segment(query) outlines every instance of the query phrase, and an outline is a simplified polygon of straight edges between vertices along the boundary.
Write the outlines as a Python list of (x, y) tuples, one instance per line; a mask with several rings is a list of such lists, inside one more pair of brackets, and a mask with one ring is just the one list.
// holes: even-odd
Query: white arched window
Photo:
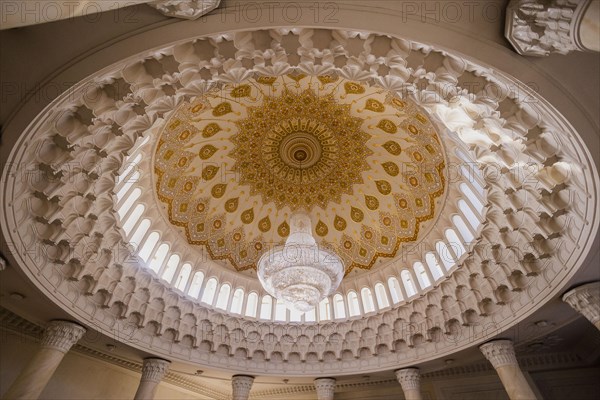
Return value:
[(473, 206), (475, 210), (480, 214), (478, 215), (483, 215), (484, 204), (482, 203), (480, 199), (471, 189), (467, 184), (461, 182), (460, 187), (460, 188), (463, 193)]
[(126, 178), (127, 179), (123, 181), (123, 184), (117, 192), (116, 195), (118, 202), (125, 197), (128, 192), (132, 187), (134, 183), (138, 182), (140, 178), (140, 173), (136, 170), (130, 177)]
[(155, 272), (159, 273), (158, 272), (162, 266), (168, 254), (169, 250), (169, 245), (163, 242), (159, 247), (152, 258), (149, 263), (150, 268)]
[(208, 280), (204, 289), (204, 292), (202, 293), (202, 297), (201, 301), (209, 305), (212, 305), (216, 292), (217, 286), (217, 282), (216, 278), (213, 277)]
[(448, 242), (457, 258), (460, 259), (462, 255), (466, 253), (466, 249), (461, 239), (460, 240), (456, 233), (453, 229), (447, 229), (445, 233)]
[(180, 258), (177, 254), (172, 254), (167, 263), (166, 267), (161, 277), (164, 280), (170, 283), (172, 282), (174, 275), (179, 264)]
[(149, 230), (151, 223), (149, 219), (144, 219), (138, 226), (134, 233), (129, 241), (129, 242), (133, 247), (134, 249), (138, 249), (147, 231)]
[(408, 297), (411, 297), (417, 294), (417, 291), (415, 285), (411, 276), (410, 272), (406, 270), (402, 270), (404, 271), (401, 271), (401, 279)]
[(403, 300), (402, 292), (400, 286), (398, 279), (395, 277), (390, 277), (388, 280), (388, 286), (392, 300), (393, 303), (396, 304)]
[(428, 252), (425, 257), (425, 260), (431, 272), (433, 277), (436, 281), (442, 277), (444, 276), (444, 274), (440, 265), (439, 264), (435, 255), (433, 252)]
[(141, 195), (142, 192), (140, 188), (136, 188), (130, 193), (132, 194), (129, 194), (124, 202), (118, 206), (118, 214), (121, 220), (122, 220), (133, 205), (136, 201)]
[(230, 313), (241, 314), (244, 295), (244, 290), (241, 288), (237, 288), (234, 292), (230, 309)]
[(152, 232), (146, 239), (139, 249), (138, 255), (146, 264), (149, 258), (156, 246), (160, 237), (159, 232)]
[(268, 295), (264, 295), (261, 300), (260, 311), (260, 318), (263, 319), (269, 320), (271, 319), (272, 311), (272, 301), (273, 301), (272, 297)]
[(448, 248), (445, 242), (439, 240), (436, 244), (436, 249), (438, 256), (445, 268), (447, 270), (451, 269), (455, 262), (452, 254)]
[(189, 290), (188, 295), (194, 298), (198, 298), (201, 289), (204, 276), (203, 272), (199, 271), (197, 271), (194, 275)]
[(476, 164), (470, 164), (468, 168), (464, 165), (461, 166), (462, 171), (464, 176), (467, 177), (468, 182), (469, 182), (482, 197), (486, 193), (484, 188), (480, 182), (481, 177), (481, 173)]
[(380, 282), (375, 285), (375, 291), (378, 308), (382, 309), (390, 306), (389, 301), (383, 283)]
[(228, 304), (231, 287), (229, 284), (225, 283), (221, 287), (218, 294), (217, 300), (215, 306), (220, 309), (226, 310)]
[(463, 239), (466, 244), (470, 244), (473, 241), (474, 237), (471, 231), (467, 226), (463, 219), (463, 218), (458, 215), (454, 215), (452, 219), (452, 220), (460, 235)]
[(304, 313), (304, 318), (305, 322), (315, 322), (316, 320), (316, 310), (314, 307), (313, 309), (308, 311)]
[(299, 322), (301, 321), (302, 313), (299, 311), (295, 309), (290, 309), (290, 322)]
[(360, 315), (360, 311), (357, 292), (351, 291), (347, 294), (348, 305), (349, 315), (351, 317)]
[[(330, 320), (331, 318), (330, 305), (329, 299), (325, 297), (319, 304), (319, 320), (321, 321), (326, 320)], [(343, 303), (342, 306), (343, 308)]]
[(190, 276), (191, 272), (191, 264), (187, 263), (185, 263), (182, 267), (178, 276), (175, 282), (175, 287), (180, 290), (184, 291)]
[(282, 300), (278, 299), (276, 302), (275, 315), (275, 321), (286, 321), (287, 319), (287, 309), (284, 302)]
[(334, 308), (334, 315), (336, 319), (345, 318), (346, 318), (346, 316), (344, 304), (344, 300), (341, 294), (337, 293), (333, 298)]
[(251, 317), (255, 318), (257, 313), (258, 301), (258, 297), (257, 293), (253, 292), (248, 295), (246, 306), (245, 315)]
[(366, 288), (362, 288), (361, 293), (362, 305), (363, 303), (363, 309), (365, 313), (374, 312), (375, 308), (372, 293), (370, 289), (365, 287)]
[(145, 208), (143, 204), (138, 204), (127, 218), (126, 222), (122, 226), (126, 236), (129, 236), (131, 231), (135, 225), (141, 217)]
[(421, 289), (424, 289), (432, 285), (431, 284), (431, 283), (425, 269), (424, 265), (420, 262), (415, 262), (413, 265), (413, 269), (417, 278), (419, 285)]
[(134, 167), (137, 171), (138, 164), (142, 159), (142, 154), (138, 153), (131, 161), (130, 159), (131, 157), (128, 158), (124, 165), (126, 167), (124, 171), (117, 177), (117, 187), (125, 182), (129, 181), (129, 175), (134, 171)]
[(481, 224), (474, 212), (464, 199), (462, 199), (458, 201), (458, 205), (461, 212), (466, 219), (474, 230), (477, 230)]

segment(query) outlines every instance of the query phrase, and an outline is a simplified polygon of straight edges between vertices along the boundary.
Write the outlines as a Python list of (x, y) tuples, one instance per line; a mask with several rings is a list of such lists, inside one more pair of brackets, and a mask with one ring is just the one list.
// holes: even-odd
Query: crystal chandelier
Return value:
[(320, 301), (334, 292), (340, 284), (344, 274), (344, 268), (341, 260), (337, 255), (329, 251), (319, 248), (312, 234), (310, 217), (304, 213), (294, 213), (290, 219), (290, 234), (284, 246), (277, 247), (263, 254), (258, 263), (258, 277), (265, 290), (272, 296), (279, 300), (283, 301), (287, 308), (303, 313), (311, 310), (317, 306)]

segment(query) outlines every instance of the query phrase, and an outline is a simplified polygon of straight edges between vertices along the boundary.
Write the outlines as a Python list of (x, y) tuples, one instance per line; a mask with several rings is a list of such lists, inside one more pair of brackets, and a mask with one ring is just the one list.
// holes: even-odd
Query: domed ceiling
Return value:
[(158, 197), (168, 208), (168, 219), (184, 233), (189, 245), (204, 246), (212, 259), (228, 260), (236, 270), (255, 269), (259, 257), (271, 246), (281, 244), (289, 234), (289, 217), (293, 211), (305, 210), (311, 215), (315, 237), (325, 246), (334, 250), (342, 259), (348, 271), (354, 268), (370, 269), (379, 257), (394, 257), (403, 243), (419, 239), (420, 224), (434, 217), (437, 198), (444, 193), (445, 183), (444, 173), (445, 159), (438, 134), (426, 114), (411, 101), (381, 88), (331, 75), (312, 76), (296, 75), (260, 76), (241, 83), (225, 85), (180, 106), (166, 122), (157, 145), (153, 166)]
[[(345, 30), (280, 28), (234, 32), (186, 39), (124, 60), (90, 76), (47, 106), (17, 137), (6, 165), (19, 165), (19, 173), (3, 170), (0, 227), (7, 241), (24, 245), (11, 252), (17, 266), (48, 298), (80, 321), (125, 343), (164, 358), (228, 370), (288, 376), (339, 375), (394, 369), (444, 356), (480, 343), (518, 323), (554, 296), (576, 272), (593, 243), (598, 226), (598, 175), (589, 152), (571, 124), (548, 102), (513, 77), (451, 52), (396, 36)], [(270, 299), (255, 278), (232, 270), (252, 269), (261, 250), (255, 243), (283, 243), (289, 214), (296, 210), (309, 212), (320, 245), (333, 247), (351, 269), (367, 268), (397, 251), (396, 257), (366, 273), (346, 277), (317, 319), (277, 318), (277, 304), (262, 301)], [(195, 292), (174, 279), (186, 267), (189, 277), (206, 277)], [(156, 237), (144, 259), (134, 245), (140, 236), (146, 244)], [(254, 312), (241, 312), (241, 304), (250, 304), (254, 295)], [(432, 118), (445, 128), (436, 133)], [(237, 312), (230, 307), (239, 292)]]

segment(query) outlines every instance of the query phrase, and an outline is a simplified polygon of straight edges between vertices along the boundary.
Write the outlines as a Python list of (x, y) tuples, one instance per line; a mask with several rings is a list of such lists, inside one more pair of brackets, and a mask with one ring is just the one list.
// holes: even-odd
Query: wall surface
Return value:
[[(50, 400), (67, 399), (132, 399), (140, 379), (140, 374), (100, 360), (71, 351), (65, 357), (40, 398)], [(466, 374), (458, 376), (428, 379), (422, 381), (423, 399), (428, 400), (504, 400), (508, 398), (499, 379), (493, 370), (472, 374)], [(595, 400), (600, 388), (597, 378), (600, 374), (600, 367), (536, 372), (527, 374), (535, 386), (539, 395), (546, 400), (574, 399), (579, 400)], [(37, 344), (32, 338), (20, 336), (0, 328), (0, 393), (4, 393), (37, 349)], [(367, 399), (372, 400), (400, 400), (404, 398), (399, 384), (391, 382), (386, 384), (369, 385), (336, 392), (335, 400)], [(209, 399), (196, 393), (162, 382), (158, 388), (156, 399)], [(315, 398), (315, 392), (285, 396), (290, 400), (307, 400)], [(227, 383), (227, 388), (218, 388), (226, 392), (229, 386)], [(278, 398), (269, 395), (269, 400)]]
[[(60, 399), (71, 399), (75, 400), (92, 399), (132, 399), (137, 389), (141, 374), (71, 351), (65, 357), (43, 392), (40, 398), (49, 400)], [(22, 337), (0, 329), (0, 393), (5, 393), (17, 376), (34, 354), (38, 345), (31, 338)], [(156, 399), (168, 399), (172, 400), (197, 399), (204, 398), (195, 393), (162, 382), (157, 389)]]

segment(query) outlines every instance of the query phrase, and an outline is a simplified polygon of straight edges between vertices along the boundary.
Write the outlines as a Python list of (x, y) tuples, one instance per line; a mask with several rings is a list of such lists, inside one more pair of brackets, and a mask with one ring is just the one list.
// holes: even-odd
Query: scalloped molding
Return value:
[[(135, 347), (146, 349), (166, 358), (196, 363), (219, 369), (243, 369), (252, 373), (293, 375), (346, 374), (396, 368), (436, 358), (479, 343), (520, 321), (557, 293), (582, 262), (597, 228), (597, 173), (576, 132), (550, 105), (512, 78), (468, 60), (411, 41), (363, 32), (299, 29), (274, 30), (213, 35), (197, 43), (215, 53), (210, 62), (195, 53), (195, 41), (181, 42), (118, 64), (81, 83), (67, 96), (60, 97), (24, 132), (9, 161), (39, 171), (39, 167), (56, 178), (50, 182), (29, 175), (29, 181), (5, 170), (2, 205), (2, 228), (7, 238), (43, 249), (45, 257), (38, 261), (24, 249), (13, 255), (32, 281), (59, 305), (82, 321)], [(422, 297), (367, 318), (316, 325), (265, 324), (211, 311), (171, 290), (134, 262), (127, 262), (128, 249), (118, 231), (113, 212), (112, 186), (125, 156), (145, 130), (153, 129), (180, 100), (202, 93), (209, 83), (201, 77), (235, 83), (247, 73), (282, 74), (296, 69), (311, 74), (334, 71), (349, 79), (370, 81), (412, 97), (470, 144), (473, 155), (484, 165), (488, 194), (487, 222), (478, 243), (459, 268)], [(472, 92), (460, 86), (465, 79), (484, 81), (483, 90)], [(90, 248), (107, 250), (108, 263), (99, 258), (90, 261)], [(313, 47), (315, 33), (331, 37), (326, 47)], [(255, 34), (270, 36), (270, 49), (254, 43)], [(134, 89), (132, 93), (116, 98), (112, 95), (120, 85)], [(536, 174), (518, 168), (528, 161)], [(222, 55), (234, 46), (234, 59)], [(292, 42), (299, 46), (291, 51), (283, 46)], [(509, 95), (516, 85), (520, 90), (516, 98)], [(33, 230), (35, 219), (47, 222)], [(176, 95), (168, 96), (165, 87), (174, 88)], [(85, 90), (95, 96), (77, 97)], [(576, 203), (564, 200), (579, 194)]]

